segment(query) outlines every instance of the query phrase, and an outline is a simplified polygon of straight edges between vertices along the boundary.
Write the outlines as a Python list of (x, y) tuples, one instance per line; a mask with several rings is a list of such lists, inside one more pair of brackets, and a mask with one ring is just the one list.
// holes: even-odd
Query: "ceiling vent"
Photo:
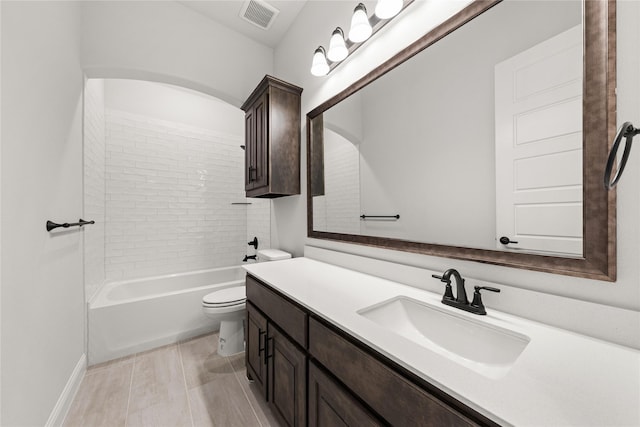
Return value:
[(268, 30), (275, 20), (275, 19), (279, 13), (279, 10), (262, 0), (248, 0), (244, 3), (240, 13), (240, 17), (249, 22), (265, 30)]

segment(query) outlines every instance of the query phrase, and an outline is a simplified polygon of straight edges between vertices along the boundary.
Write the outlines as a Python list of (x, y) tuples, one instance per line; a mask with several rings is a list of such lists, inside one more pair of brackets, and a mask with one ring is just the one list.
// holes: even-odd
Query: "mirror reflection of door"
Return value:
[[(583, 254), (582, 227), (582, 27), (578, 26), (545, 41), (495, 66), (496, 174), (496, 245), (498, 249), (549, 252), (574, 256)], [(500, 242), (501, 237), (506, 237), (512, 242), (505, 244)]]

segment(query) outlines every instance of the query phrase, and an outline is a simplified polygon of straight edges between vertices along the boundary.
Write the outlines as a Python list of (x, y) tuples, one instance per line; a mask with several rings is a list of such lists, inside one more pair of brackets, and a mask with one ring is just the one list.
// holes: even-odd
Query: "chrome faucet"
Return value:
[[(433, 274), (432, 277), (440, 280), (447, 285), (445, 287), (445, 292), (442, 299), (442, 303), (475, 314), (482, 315), (486, 315), (486, 310), (482, 302), (480, 290), (486, 290), (494, 292), (500, 292), (500, 289), (483, 286), (475, 286), (473, 300), (470, 304), (468, 301), (465, 288), (465, 281), (456, 269), (449, 269), (444, 272), (442, 276)], [(456, 285), (456, 295), (454, 299), (451, 283), (451, 276), (455, 277)]]

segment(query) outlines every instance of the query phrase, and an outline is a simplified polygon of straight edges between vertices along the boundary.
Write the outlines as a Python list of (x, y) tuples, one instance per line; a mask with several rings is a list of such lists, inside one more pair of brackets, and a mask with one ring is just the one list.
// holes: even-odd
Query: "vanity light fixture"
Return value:
[(337, 27), (332, 34), (329, 44), (329, 50), (327, 53), (327, 58), (334, 62), (338, 62), (344, 60), (348, 55), (348, 50), (345, 42), (343, 30), (339, 27)]
[(359, 3), (354, 10), (351, 21), (351, 25), (349, 33), (349, 38), (352, 42), (361, 43), (368, 39), (372, 34), (373, 30), (368, 18), (366, 9), (363, 3)]
[(402, 9), (403, 5), (403, 0), (378, 0), (375, 10), (375, 14), (378, 18), (383, 19), (389, 19), (393, 17), (399, 13)]
[(311, 74), (315, 76), (325, 76), (345, 59), (362, 44), (405, 8), (415, 0), (378, 0), (375, 12), (370, 18), (363, 3), (359, 3), (355, 8), (352, 17), (348, 38), (345, 38), (345, 34), (341, 27), (337, 27), (333, 32), (329, 42), (329, 48), (327, 52), (321, 45), (315, 50), (312, 61)]
[(330, 69), (326, 58), (325, 49), (320, 45), (315, 51), (313, 56), (311, 70), (311, 74), (315, 76), (322, 76), (327, 75)]

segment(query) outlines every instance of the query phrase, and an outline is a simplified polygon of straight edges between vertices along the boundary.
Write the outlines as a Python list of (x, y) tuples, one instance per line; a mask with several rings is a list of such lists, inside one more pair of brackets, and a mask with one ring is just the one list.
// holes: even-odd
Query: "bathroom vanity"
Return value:
[[(310, 259), (310, 257), (247, 266), (247, 319), (246, 352), (247, 375), (259, 385), (274, 414), (287, 426), (344, 425), (640, 425), (639, 388), (640, 352), (488, 309), (487, 316), (479, 316), (440, 304), (441, 295)], [(440, 331), (424, 332), (428, 340), (406, 333), (406, 310), (425, 323), (435, 324)], [(420, 318), (421, 309), (436, 316)], [(461, 337), (465, 329), (474, 333)]]
[[(306, 426), (307, 412), (309, 426), (339, 425), (341, 419), (348, 425), (383, 425), (385, 421), (393, 425), (419, 425), (423, 426), (460, 425), (495, 425), (494, 423), (435, 387), (413, 375), (350, 335), (323, 320), (312, 311), (300, 306), (268, 285), (247, 275), (247, 317), (246, 358), (248, 375), (259, 384), (273, 411), (288, 426)], [(387, 395), (384, 390), (393, 390), (393, 397)]]

